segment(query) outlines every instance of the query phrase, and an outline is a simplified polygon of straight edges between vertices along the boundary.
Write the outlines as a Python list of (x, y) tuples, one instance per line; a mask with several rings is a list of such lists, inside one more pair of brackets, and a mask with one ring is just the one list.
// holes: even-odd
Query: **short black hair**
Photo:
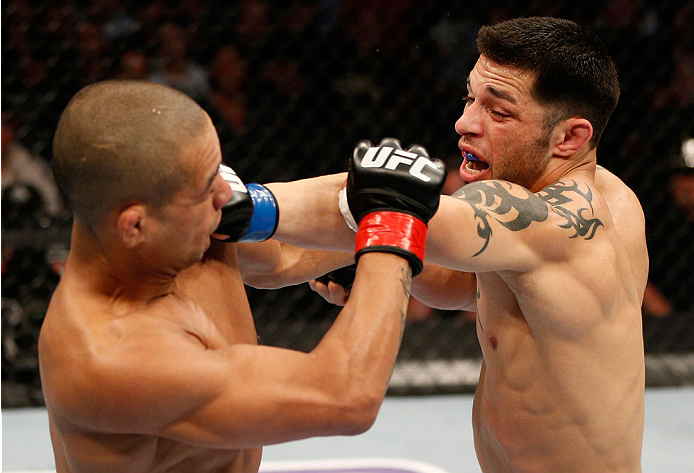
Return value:
[(615, 64), (602, 40), (590, 29), (569, 20), (549, 17), (529, 17), (512, 19), (481, 28), (478, 34), (477, 45), (479, 53), (498, 63), (535, 73), (535, 81), (532, 91), (533, 97), (541, 104), (551, 106), (560, 120), (576, 116), (582, 117), (590, 121), (594, 130), (590, 143), (596, 147), (611, 115), (616, 107), (620, 93), (619, 79)]

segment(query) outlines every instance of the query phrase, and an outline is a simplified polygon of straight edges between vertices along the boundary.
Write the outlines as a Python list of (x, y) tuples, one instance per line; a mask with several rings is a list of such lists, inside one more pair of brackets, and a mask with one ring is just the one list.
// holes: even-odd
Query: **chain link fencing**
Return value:
[[(232, 1), (228, 2), (67, 0), (62, 2), (11, 0), (2, 3), (2, 104), (3, 126), (2, 253), (2, 407), (42, 405), (36, 341), (50, 295), (58, 282), (69, 244), (70, 220), (63, 209), (50, 208), (50, 193), (38, 183), (6, 179), (11, 136), (33, 159), (47, 163), (51, 156), (51, 139), (60, 113), (74, 93), (89, 83), (109, 78), (138, 78), (168, 83), (190, 94), (209, 112), (219, 132), (225, 161), (247, 182), (287, 181), (345, 170), (352, 147), (359, 140), (396, 136), (406, 144), (418, 142), (455, 168), (461, 163), (453, 124), (462, 111), (465, 80), (476, 59), (474, 40), (479, 26), (515, 16), (546, 15), (565, 17), (596, 29), (618, 64), (623, 94), (599, 147), (598, 162), (620, 176), (640, 197), (646, 216), (651, 266), (650, 291), (643, 309), (648, 386), (694, 384), (694, 212), (681, 197), (681, 184), (693, 174), (682, 166), (687, 141), (694, 133), (694, 3), (674, 0), (577, 2), (539, 0), (518, 8), (513, 2), (449, 2), (444, 6), (418, 0)], [(476, 384), (481, 358), (472, 314), (427, 309), (413, 303), (389, 394), (469, 393)], [(247, 289), (261, 343), (307, 351), (315, 346), (339, 312), (303, 284), (273, 291)]]

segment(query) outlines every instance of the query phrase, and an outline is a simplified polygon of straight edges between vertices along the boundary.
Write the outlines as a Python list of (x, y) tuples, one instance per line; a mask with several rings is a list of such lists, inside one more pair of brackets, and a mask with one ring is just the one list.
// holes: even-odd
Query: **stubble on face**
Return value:
[(544, 130), (543, 135), (531, 143), (518, 146), (513, 146), (500, 152), (505, 157), (500, 160), (498, 166), (493, 165), (491, 178), (496, 179), (505, 180), (522, 186), (529, 189), (533, 186), (544, 172), (551, 158), (549, 151), (549, 143), (551, 134), (551, 130)]
[[(542, 131), (542, 136), (529, 143), (514, 141), (510, 143), (501, 144), (492, 155), (489, 162), (490, 172), (484, 179), (489, 180), (503, 180), (517, 184), (530, 189), (546, 170), (551, 158), (549, 147), (552, 129)], [(462, 143), (469, 144), (467, 140), (463, 139)]]

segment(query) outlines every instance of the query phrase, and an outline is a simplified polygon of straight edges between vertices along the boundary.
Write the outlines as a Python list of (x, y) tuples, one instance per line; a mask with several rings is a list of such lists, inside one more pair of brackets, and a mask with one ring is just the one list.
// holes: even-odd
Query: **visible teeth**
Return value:
[(473, 174), (481, 173), (482, 171), (475, 168), (474, 164), (470, 161), (468, 159), (468, 161), (465, 166), (465, 169), (469, 172)]

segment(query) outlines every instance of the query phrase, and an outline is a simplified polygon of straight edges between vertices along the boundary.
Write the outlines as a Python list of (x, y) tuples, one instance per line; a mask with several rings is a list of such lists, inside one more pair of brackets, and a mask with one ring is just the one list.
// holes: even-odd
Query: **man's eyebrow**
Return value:
[(218, 167), (214, 174), (212, 174), (210, 178), (208, 180), (205, 188), (206, 190), (210, 188), (211, 187), (214, 180), (219, 172), (219, 168)]
[[(490, 85), (488, 85), (484, 88), (496, 97), (507, 101), (513, 104), (517, 103), (516, 99), (510, 95)], [(470, 77), (468, 76), (466, 80), (466, 85), (469, 90), (470, 88)]]
[(490, 93), (500, 99), (505, 100), (513, 104), (517, 104), (517, 100), (513, 97), (506, 93), (497, 89), (491, 85), (487, 85), (486, 88)]

